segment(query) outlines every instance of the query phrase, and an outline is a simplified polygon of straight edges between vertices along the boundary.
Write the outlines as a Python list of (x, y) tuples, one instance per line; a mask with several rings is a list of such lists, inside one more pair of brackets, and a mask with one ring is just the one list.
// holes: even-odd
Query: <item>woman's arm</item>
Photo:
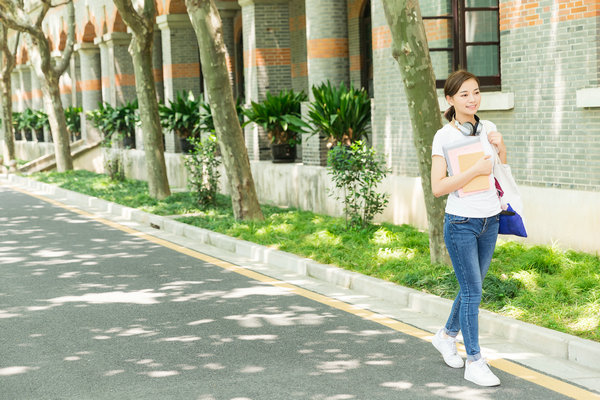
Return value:
[(439, 197), (455, 191), (463, 187), (474, 178), (480, 175), (487, 175), (491, 174), (493, 165), (491, 156), (487, 155), (478, 160), (474, 165), (465, 171), (456, 175), (451, 176), (447, 176), (447, 165), (444, 157), (437, 155), (432, 156), (431, 183), (432, 192), (435, 197)]

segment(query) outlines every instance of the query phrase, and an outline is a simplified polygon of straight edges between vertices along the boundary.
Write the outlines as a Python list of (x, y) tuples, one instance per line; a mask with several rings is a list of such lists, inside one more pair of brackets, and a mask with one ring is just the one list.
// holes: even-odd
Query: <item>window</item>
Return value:
[(499, 0), (448, 0), (426, 1), (421, 0), (422, 13), (428, 41), (434, 72), (437, 79), (436, 83), (438, 88), (443, 87), (444, 81), (451, 72), (458, 69), (466, 69), (479, 77), (482, 88), (497, 89), (501, 85), (500, 66)]
[(373, 62), (372, 39), (371, 12), (371, 4), (370, 0), (364, 2), (362, 10), (360, 14), (359, 23), (360, 62), (361, 80), (361, 86), (366, 89), (370, 97), (374, 97), (373, 78)]

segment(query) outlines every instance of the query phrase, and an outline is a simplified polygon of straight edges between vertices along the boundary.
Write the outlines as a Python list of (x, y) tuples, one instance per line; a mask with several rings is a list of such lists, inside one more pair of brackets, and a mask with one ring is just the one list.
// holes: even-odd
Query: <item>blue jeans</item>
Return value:
[(489, 268), (497, 240), (499, 223), (499, 216), (484, 218), (469, 218), (446, 214), (444, 224), (444, 238), (460, 288), (459, 292), (455, 300), (449, 317), (445, 327), (447, 334), (455, 337), (461, 329), (468, 360), (475, 361), (481, 358), (478, 335), (478, 316), (482, 293), (482, 282)]

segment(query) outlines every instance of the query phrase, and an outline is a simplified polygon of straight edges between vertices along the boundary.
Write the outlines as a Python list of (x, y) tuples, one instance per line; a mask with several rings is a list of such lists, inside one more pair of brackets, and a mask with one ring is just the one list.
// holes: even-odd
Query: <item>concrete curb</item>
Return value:
[[(73, 205), (84, 209), (91, 208), (130, 221), (150, 226), (169, 233), (228, 251), (256, 262), (278, 267), (300, 275), (309, 276), (362, 294), (389, 301), (401, 307), (445, 319), (450, 312), (452, 301), (392, 283), (329, 265), (320, 264), (312, 260), (201, 228), (196, 227), (159, 216), (106, 201), (19, 176), (9, 175), (9, 182), (48, 194), (63, 197)], [(506, 317), (484, 310), (480, 310), (480, 330), (502, 338), (511, 343), (520, 344), (534, 351), (547, 355), (571, 361), (593, 369), (598, 369), (600, 357), (600, 343), (580, 338)]]

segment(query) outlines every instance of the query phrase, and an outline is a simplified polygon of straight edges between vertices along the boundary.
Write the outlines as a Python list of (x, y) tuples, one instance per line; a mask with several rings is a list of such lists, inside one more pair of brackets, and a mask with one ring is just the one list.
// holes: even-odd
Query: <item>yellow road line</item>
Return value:
[[(254, 280), (282, 288), (301, 296), (374, 322), (402, 333), (411, 336), (427, 341), (431, 341), (432, 334), (426, 331), (354, 305), (340, 301), (273, 278), (240, 266), (230, 263), (151, 235), (133, 229), (123, 225), (97, 216), (93, 214), (46, 197), (29, 192), (20, 188), (11, 186), (11, 188), (22, 193), (81, 215), (121, 231), (144, 239), (148, 241), (247, 277)], [(511, 361), (503, 359), (497, 359), (488, 361), (492, 366), (507, 373), (571, 398), (581, 400), (600, 399), (600, 395), (536, 371)]]

